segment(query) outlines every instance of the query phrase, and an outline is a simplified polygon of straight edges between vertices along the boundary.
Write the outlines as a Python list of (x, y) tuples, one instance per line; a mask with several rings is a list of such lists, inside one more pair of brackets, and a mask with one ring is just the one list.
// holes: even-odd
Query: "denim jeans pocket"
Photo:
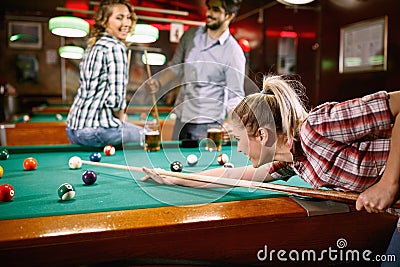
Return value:
[(103, 142), (102, 141), (99, 137), (97, 133), (97, 129), (91, 128), (83, 128), (85, 129), (76, 130), (75, 133), (76, 136), (79, 141), (82, 145), (91, 146), (102, 146)]

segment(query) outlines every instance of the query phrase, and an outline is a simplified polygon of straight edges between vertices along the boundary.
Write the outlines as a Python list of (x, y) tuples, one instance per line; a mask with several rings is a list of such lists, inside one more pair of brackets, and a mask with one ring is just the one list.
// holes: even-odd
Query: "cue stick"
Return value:
[[(155, 97), (155, 93), (153, 93), (152, 96), (152, 98), (154, 109), (156, 119), (159, 130), (161, 130), (160, 127), (159, 116), (157, 102)], [(144, 54), (146, 59), (146, 68), (149, 80), (152, 77), (150, 68), (148, 60), (148, 57), (147, 50), (144, 50)]]
[[(194, 174), (189, 174), (177, 172), (167, 171), (161, 169), (153, 170), (155, 171), (160, 175), (200, 182), (204, 182), (209, 183), (227, 186), (241, 187), (286, 193), (297, 194), (295, 195), (336, 201), (349, 203), (352, 204), (356, 201), (359, 195), (358, 193), (350, 192), (342, 192), (338, 191), (309, 188), (294, 186), (276, 184), (235, 179)], [(112, 168), (136, 171), (139, 172), (143, 172), (142, 168), (138, 167), (96, 162), (82, 160), (82, 163), (90, 165)], [(394, 208), (400, 208), (400, 200), (391, 205)]]
[[(127, 64), (128, 62), (128, 74), (130, 73), (130, 69), (131, 57), (132, 52), (129, 48), (128, 50), (128, 54), (127, 56), (128, 60)], [(127, 110), (130, 103), (131, 102), (134, 95), (135, 94), (133, 94), (130, 99), (124, 110), (124, 114), (125, 112), (127, 115)]]

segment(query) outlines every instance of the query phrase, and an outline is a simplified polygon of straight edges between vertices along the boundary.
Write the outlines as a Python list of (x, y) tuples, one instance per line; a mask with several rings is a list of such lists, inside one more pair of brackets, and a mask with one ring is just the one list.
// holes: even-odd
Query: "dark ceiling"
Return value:
[[(93, 6), (90, 5), (90, 0), (2, 0), (2, 10), (6, 13), (17, 13), (25, 15), (47, 16), (60, 15), (65, 14), (65, 12), (57, 11), (56, 8), (59, 7), (84, 6), (82, 7), (93, 11)], [(188, 16), (174, 17), (178, 19), (193, 20), (198, 21), (204, 19), (205, 5), (205, 0), (131, 0), (131, 3), (136, 6), (148, 7), (175, 10), (190, 12)], [(275, 1), (276, 0), (243, 0), (239, 14), (239, 15), (244, 14), (252, 10), (257, 10), (258, 8)], [(152, 13), (141, 11), (137, 11), (138, 15), (166, 17), (167, 16), (171, 18), (173, 16), (156, 13)], [(84, 18), (89, 18), (91, 15), (80, 14), (74, 13), (75, 16), (80, 16)]]

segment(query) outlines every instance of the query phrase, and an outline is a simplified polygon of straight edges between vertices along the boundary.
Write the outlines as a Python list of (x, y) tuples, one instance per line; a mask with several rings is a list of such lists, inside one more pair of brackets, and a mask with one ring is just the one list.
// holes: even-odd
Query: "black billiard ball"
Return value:
[(183, 164), (182, 163), (178, 161), (173, 161), (175, 162), (172, 162), (170, 166), (170, 170), (174, 172), (182, 172), (183, 166)]
[(5, 160), (9, 158), (9, 154), (7, 149), (3, 148), (1, 148), (0, 151), (0, 160)]
[(100, 152), (95, 152), (91, 154), (90, 157), (90, 161), (96, 162), (100, 162), (101, 158), (102, 157)]
[(82, 175), (82, 178), (83, 182), (87, 185), (91, 185), (95, 183), (97, 179), (97, 175), (94, 171), (90, 170), (86, 170)]

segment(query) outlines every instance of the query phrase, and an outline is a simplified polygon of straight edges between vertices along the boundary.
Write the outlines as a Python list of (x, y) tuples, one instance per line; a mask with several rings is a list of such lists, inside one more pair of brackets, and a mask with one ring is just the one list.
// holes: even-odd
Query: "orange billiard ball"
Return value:
[(25, 170), (35, 170), (38, 164), (36, 159), (32, 157), (29, 157), (25, 159), (23, 163), (23, 166)]
[(2, 166), (0, 166), (0, 177), (1, 179), (4, 173), (4, 170)]

